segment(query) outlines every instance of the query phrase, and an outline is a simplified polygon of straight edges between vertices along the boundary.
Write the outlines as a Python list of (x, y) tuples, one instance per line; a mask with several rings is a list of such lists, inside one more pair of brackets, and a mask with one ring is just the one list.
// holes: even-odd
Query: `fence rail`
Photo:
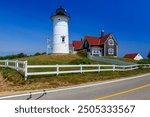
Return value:
[[(44, 75), (57, 74), (55, 75), (70, 73), (79, 73), (90, 72), (94, 72), (111, 71), (126, 71), (138, 69), (141, 65), (144, 68), (150, 68), (150, 64), (142, 64), (126, 65), (102, 65), (98, 64), (90, 65), (81, 65), (83, 64), (77, 65), (46, 65), (29, 65), (28, 66), (27, 61), (21, 61), (15, 60), (17, 61), (7, 60), (0, 60), (0, 67), (9, 68), (14, 69), (18, 71), (22, 71), (24, 74), (25, 80), (27, 80), (27, 76), (36, 75)], [(39, 67), (41, 69), (42, 67), (42, 71), (40, 72), (33, 71), (29, 71), (29, 69), (37, 69), (38, 71)], [(47, 72), (46, 69), (48, 68), (49, 68)], [(44, 72), (43, 70), (44, 68)], [(66, 69), (68, 70), (65, 70)]]

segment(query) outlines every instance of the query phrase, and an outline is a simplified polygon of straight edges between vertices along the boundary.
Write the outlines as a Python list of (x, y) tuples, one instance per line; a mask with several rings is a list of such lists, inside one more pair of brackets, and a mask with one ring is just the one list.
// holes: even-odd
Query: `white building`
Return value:
[(52, 53), (61, 54), (61, 53), (63, 54), (67, 53), (65, 54), (69, 53), (69, 38), (68, 27), (68, 23), (70, 19), (69, 15), (68, 15), (66, 10), (63, 8), (61, 7), (57, 9), (56, 10), (55, 14), (51, 16), (51, 18), (53, 22), (53, 40)]

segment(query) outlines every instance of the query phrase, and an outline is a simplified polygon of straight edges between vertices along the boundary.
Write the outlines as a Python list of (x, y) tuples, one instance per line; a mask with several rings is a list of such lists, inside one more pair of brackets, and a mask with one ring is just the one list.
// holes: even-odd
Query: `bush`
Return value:
[(150, 64), (150, 59), (144, 59), (139, 61), (138, 60), (138, 64)]
[(32, 56), (44, 55), (46, 55), (46, 52), (43, 52), (41, 53), (38, 52), (33, 55)]
[(44, 52), (42, 53), (40, 54), (42, 55), (46, 55), (48, 53)]
[(81, 57), (87, 57), (87, 55), (88, 55), (86, 50), (80, 50), (82, 51), (78, 51), (77, 54), (78, 55)]
[(33, 56), (37, 56), (42, 54), (38, 52), (33, 55)]
[(27, 55), (23, 53), (21, 53), (17, 55), (16, 58), (20, 58), (27, 57)]
[(92, 62), (92, 60), (85, 58), (83, 59), (76, 59), (70, 62), (70, 64), (78, 64), (76, 65), (83, 64), (91, 64)]
[(20, 58), (27, 57), (27, 55), (23, 53), (19, 53), (21, 54), (15, 54), (6, 56), (0, 57), (0, 60), (11, 59)]

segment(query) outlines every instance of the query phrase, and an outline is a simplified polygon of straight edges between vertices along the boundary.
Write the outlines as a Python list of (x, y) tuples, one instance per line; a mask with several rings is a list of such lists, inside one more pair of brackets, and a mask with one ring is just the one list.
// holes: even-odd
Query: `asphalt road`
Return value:
[(2, 97), (0, 97), (0, 100), (150, 100), (150, 74), (145, 74), (147, 75), (143, 75), (134, 77), (120, 79), (118, 80), (108, 81), (92, 84), (83, 85), (81, 86), (69, 87), (62, 89), (49, 90), (40, 92), (35, 92), (23, 94), (14, 95)]

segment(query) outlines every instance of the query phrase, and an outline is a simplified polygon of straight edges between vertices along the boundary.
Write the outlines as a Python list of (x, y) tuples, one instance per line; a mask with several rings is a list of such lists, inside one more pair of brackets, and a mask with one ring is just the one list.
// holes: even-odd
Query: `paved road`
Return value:
[(63, 89), (52, 90), (40, 92), (35, 92), (26, 94), (14, 95), (10, 96), (0, 97), (0, 99), (11, 100), (96, 100), (94, 99), (101, 100), (150, 100), (150, 74), (146, 74), (148, 75), (144, 75), (135, 77), (125, 78), (123, 79), (110, 81), (92, 84), (90, 84), (82, 86), (70, 87)]

